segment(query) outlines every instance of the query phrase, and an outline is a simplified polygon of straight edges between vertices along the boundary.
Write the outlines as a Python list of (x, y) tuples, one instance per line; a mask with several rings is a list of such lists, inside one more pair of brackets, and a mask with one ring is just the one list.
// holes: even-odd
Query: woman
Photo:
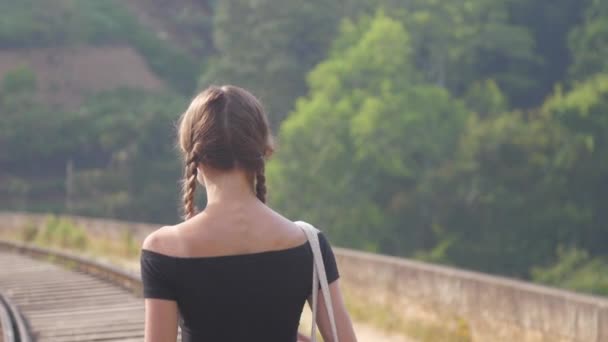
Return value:
[[(186, 220), (174, 226), (164, 227), (150, 234), (143, 243), (141, 265), (146, 310), (145, 341), (175, 341), (179, 316), (181, 317), (182, 341), (250, 341), (279, 342), (296, 341), (298, 324), (305, 300), (310, 300), (312, 284), (312, 252), (302, 229), (265, 205), (266, 193), (264, 166), (273, 149), (269, 125), (261, 105), (255, 97), (245, 90), (234, 86), (209, 87), (196, 97), (182, 117), (179, 127), (179, 143), (185, 162), (183, 193)], [(321, 232), (319, 237), (332, 300), (339, 341), (347, 342), (356, 340), (339, 288), (338, 273), (332, 249)], [(319, 295), (318, 324), (325, 341), (331, 341), (331, 331), (322, 295)], [(194, 195), (197, 182), (205, 187), (208, 205), (197, 215), (194, 203)]]

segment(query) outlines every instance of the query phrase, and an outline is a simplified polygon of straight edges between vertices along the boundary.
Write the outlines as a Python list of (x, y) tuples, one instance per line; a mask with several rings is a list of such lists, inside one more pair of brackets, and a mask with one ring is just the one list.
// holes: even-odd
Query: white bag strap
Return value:
[(316, 342), (316, 320), (318, 293), (319, 282), (320, 283), (332, 331), (333, 339), (334, 342), (338, 342), (338, 338), (332, 302), (324, 264), (318, 236), (319, 230), (307, 223), (299, 220), (296, 224), (305, 232), (313, 253), (313, 271), (312, 294), (312, 316), (311, 339), (312, 342)]

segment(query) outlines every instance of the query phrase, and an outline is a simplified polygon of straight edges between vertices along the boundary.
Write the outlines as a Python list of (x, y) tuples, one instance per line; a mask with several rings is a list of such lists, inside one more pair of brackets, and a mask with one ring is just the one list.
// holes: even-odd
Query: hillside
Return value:
[[(211, 11), (204, 1), (184, 0), (166, 1), (66, 0), (26, 1), (0, 0), (0, 116), (2, 120), (0, 139), (0, 207), (27, 210), (57, 211), (68, 206), (80, 213), (93, 215), (112, 212), (120, 216), (128, 212), (143, 219), (163, 221), (163, 217), (174, 217), (177, 211), (172, 207), (155, 210), (159, 215), (150, 218), (137, 208), (124, 204), (134, 201), (143, 202), (151, 198), (165, 198), (165, 202), (173, 202), (177, 195), (174, 187), (160, 189), (144, 185), (147, 178), (176, 178), (175, 155), (171, 145), (167, 146), (170, 125), (183, 105), (183, 97), (192, 93), (211, 49)], [(136, 155), (152, 153), (163, 161), (158, 167), (146, 168), (147, 175), (138, 177), (139, 181), (130, 181), (124, 177), (126, 170), (134, 170), (146, 162)], [(125, 181), (129, 182), (129, 189), (139, 194), (127, 194)], [(158, 132), (150, 133), (157, 126)]]
[(0, 79), (4, 78), (9, 73), (17, 68), (27, 67), (36, 75), (37, 86), (35, 97), (37, 101), (56, 107), (72, 110), (77, 109), (86, 97), (96, 93), (124, 87), (156, 91), (164, 89), (166, 84), (148, 67), (145, 59), (132, 47), (115, 45), (101, 46), (84, 45), (63, 47), (7, 49), (0, 50)]
[(37, 77), (39, 94), (37, 98), (43, 101), (70, 108), (82, 102), (84, 96), (98, 92), (123, 87), (157, 90), (166, 86), (184, 94), (190, 93), (195, 86), (201, 64), (211, 50), (210, 9), (205, 5), (206, 1), (183, 0), (173, 1), (110, 1), (98, 2), (86, 0), (76, 2), (56, 0), (41, 2), (27, 0), (15, 3), (7, 0), (0, 0), (0, 80), (10, 71), (22, 67), (31, 68)]

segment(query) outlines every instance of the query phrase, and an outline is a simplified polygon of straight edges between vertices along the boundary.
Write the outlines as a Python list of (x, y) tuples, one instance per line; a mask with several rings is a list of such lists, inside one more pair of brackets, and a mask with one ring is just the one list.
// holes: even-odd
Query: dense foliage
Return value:
[(3, 147), (0, 151), (1, 178), (0, 187), (0, 202), (2, 206), (11, 209), (61, 212), (65, 211), (86, 215), (120, 217), (149, 221), (166, 221), (175, 216), (177, 199), (176, 182), (164, 181), (178, 178), (180, 173), (172, 143), (175, 134), (171, 129), (173, 121), (186, 102), (182, 99), (169, 94), (147, 93), (139, 90), (121, 89), (92, 96), (75, 112), (58, 112), (32, 100), (31, 93), (35, 91), (35, 76), (25, 68), (7, 74), (0, 88), (0, 104), (2, 111), (0, 143)]
[(266, 104), (278, 138), (278, 152), (267, 168), (271, 204), (293, 219), (306, 219), (318, 225), (339, 245), (442, 263), (513, 276), (589, 292), (607, 294), (608, 219), (608, 4), (601, 0), (411, 0), (349, 0), (345, 1), (245, 0), (204, 1), (213, 18), (185, 16), (186, 27), (201, 34), (199, 52), (186, 51), (159, 37), (118, 1), (74, 0), (25, 1), (0, 0), (0, 49), (23, 49), (52, 46), (128, 44), (134, 46), (171, 89), (154, 93), (137, 89), (120, 89), (88, 96), (77, 111), (45, 107), (36, 97), (38, 75), (26, 66), (16, 66), (0, 83), (0, 205), (1, 209), (62, 212), (168, 223), (177, 219), (179, 164), (174, 147), (173, 123), (198, 85), (229, 82), (251, 88)]

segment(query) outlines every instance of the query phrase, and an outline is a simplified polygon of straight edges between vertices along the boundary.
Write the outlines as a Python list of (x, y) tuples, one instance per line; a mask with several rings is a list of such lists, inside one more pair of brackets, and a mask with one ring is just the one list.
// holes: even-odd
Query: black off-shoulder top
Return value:
[[(182, 342), (200, 341), (221, 342), (242, 341), (295, 342), (301, 313), (312, 288), (312, 267), (313, 259), (311, 247), (307, 242), (298, 246), (282, 250), (261, 252), (249, 254), (206, 257), (174, 257), (147, 250), (142, 250), (141, 261), (141, 273), (144, 289), (144, 297), (176, 301), (181, 315)], [(338, 279), (339, 275), (334, 255), (330, 245), (323, 233), (319, 233), (319, 240), (329, 284)]]

